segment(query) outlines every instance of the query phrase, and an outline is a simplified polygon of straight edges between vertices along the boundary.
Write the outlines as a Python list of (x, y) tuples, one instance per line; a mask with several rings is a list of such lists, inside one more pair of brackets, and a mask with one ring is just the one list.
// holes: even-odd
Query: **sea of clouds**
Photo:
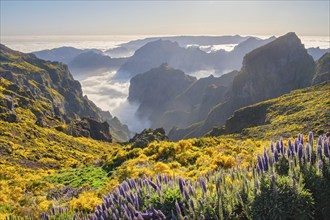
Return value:
[(83, 93), (99, 107), (103, 110), (108, 110), (114, 116), (118, 117), (122, 123), (126, 124), (129, 128), (132, 133), (136, 133), (141, 131), (145, 128), (150, 128), (150, 121), (146, 118), (141, 118), (136, 115), (137, 110), (139, 106), (139, 103), (135, 103), (129, 102), (127, 98), (129, 93), (129, 86), (130, 82), (128, 80), (122, 81), (114, 80), (113, 77), (117, 72), (113, 71), (111, 72), (106, 72), (99, 75), (91, 76), (87, 78), (80, 81), (83, 89)]
[[(122, 123), (127, 124), (129, 128), (132, 132), (139, 132), (146, 128), (150, 127), (150, 122), (147, 118), (142, 119), (137, 116), (136, 113), (140, 103), (130, 103), (127, 99), (129, 92), (129, 80), (125, 81), (119, 81), (112, 79), (116, 72), (112, 71), (113, 72), (106, 72), (88, 77), (80, 80), (84, 94), (98, 106), (104, 110), (108, 110), (114, 116), (118, 117)], [(49, 49), (64, 46), (71, 46), (82, 49), (91, 48), (95, 48), (104, 51), (108, 49), (116, 47), (121, 43), (127, 42), (133, 39), (143, 38), (146, 36), (123, 36), (119, 37), (107, 36), (103, 36), (100, 38), (91, 38), (82, 36), (56, 37), (36, 37), (20, 36), (18, 37), (10, 37), (2, 38), (0, 42), (11, 48), (24, 52), (31, 52), (45, 49)], [(299, 36), (306, 48), (314, 47), (329, 48), (330, 42), (328, 36)], [(191, 45), (186, 45), (189, 46), (197, 47), (209, 53), (222, 49), (223, 50), (230, 51), (237, 45), (233, 44), (228, 44), (224, 45), (211, 45), (207, 46)], [(198, 78), (207, 77), (212, 74), (216, 76), (220, 74), (212, 70), (204, 70), (189, 74)], [(270, 36), (255, 36), (261, 38), (267, 38)]]

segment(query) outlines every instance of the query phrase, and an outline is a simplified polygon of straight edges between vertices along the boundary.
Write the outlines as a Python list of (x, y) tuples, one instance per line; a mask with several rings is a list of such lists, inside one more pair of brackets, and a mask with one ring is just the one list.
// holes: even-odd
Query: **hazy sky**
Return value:
[(1, 0), (1, 35), (221, 35), (225, 34), (266, 35), (281, 35), (292, 30), (300, 35), (324, 35), (329, 36), (329, 12), (330, 8), (328, 0), (322, 1), (110, 1), (7, 1)]

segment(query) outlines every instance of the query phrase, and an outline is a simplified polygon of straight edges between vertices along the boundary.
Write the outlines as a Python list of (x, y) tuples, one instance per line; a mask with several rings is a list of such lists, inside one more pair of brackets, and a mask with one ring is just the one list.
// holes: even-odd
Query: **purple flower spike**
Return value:
[(192, 196), (196, 195), (195, 194), (194, 190), (191, 184), (189, 184), (188, 189), (189, 194)]
[(269, 165), (268, 160), (269, 162), (268, 157), (264, 158), (263, 159), (263, 167), (264, 171), (266, 171), (267, 173)]
[(324, 148), (324, 154), (327, 158), (328, 157), (330, 156), (329, 153), (329, 147), (327, 142), (324, 142), (323, 146)]
[(204, 193), (208, 192), (207, 191), (206, 183), (204, 179), (202, 178), (201, 177), (200, 182), (201, 186)]
[(183, 194), (184, 190), (185, 182), (182, 178), (179, 178), (179, 186), (181, 194)]
[(51, 209), (51, 213), (52, 215), (56, 215), (56, 209), (54, 205), (53, 205)]
[(318, 138), (318, 145), (321, 146), (322, 146), (322, 136), (321, 134)]
[(193, 200), (190, 199), (189, 202), (189, 204), (192, 210), (195, 211), (195, 206)]
[(256, 170), (259, 176), (261, 173), (261, 171), (258, 165), (256, 168)]
[(309, 144), (312, 146), (313, 146), (314, 138), (313, 133), (311, 132), (309, 132), (308, 139)]
[(178, 205), (177, 200), (175, 203), (176, 211), (178, 215), (182, 215), (181, 212), (181, 210), (179, 204)]
[(311, 160), (311, 151), (310, 153), (311, 147), (309, 143), (307, 143), (306, 146), (306, 150), (307, 158), (310, 163)]
[(282, 137), (280, 139), (280, 150), (283, 155), (284, 152), (284, 145)]
[(190, 198), (186, 189), (184, 189), (183, 192), (183, 194), (186, 200), (189, 201)]
[(44, 212), (42, 214), (42, 218), (45, 220), (49, 220), (50, 219), (48, 215)]
[(304, 141), (303, 136), (304, 135), (300, 134), (300, 144), (304, 145)]
[(149, 179), (149, 183), (156, 192), (158, 189), (158, 187), (155, 183), (150, 180)]
[(293, 152), (294, 151), (294, 147), (290, 139), (288, 142), (288, 149)]
[(299, 144), (298, 152), (298, 156), (299, 160), (301, 160), (303, 155), (303, 145), (301, 144)]
[(279, 156), (277, 151), (274, 152), (274, 157), (276, 163), (278, 160)]
[(271, 152), (274, 153), (274, 144), (275, 143), (271, 142), (270, 147)]
[(279, 141), (277, 141), (276, 144), (276, 150), (279, 154), (281, 150), (281, 149)]
[(318, 154), (321, 159), (322, 157), (322, 149), (321, 145), (318, 145), (317, 148), (317, 154)]
[(264, 168), (263, 165), (263, 161), (260, 155), (258, 154), (257, 158), (258, 162), (258, 165), (261, 170), (265, 169)]
[(298, 153), (298, 149), (299, 141), (296, 139), (294, 143), (294, 147), (295, 153)]
[(291, 151), (292, 152), (289, 148), (287, 151), (287, 156), (289, 159), (292, 155)]

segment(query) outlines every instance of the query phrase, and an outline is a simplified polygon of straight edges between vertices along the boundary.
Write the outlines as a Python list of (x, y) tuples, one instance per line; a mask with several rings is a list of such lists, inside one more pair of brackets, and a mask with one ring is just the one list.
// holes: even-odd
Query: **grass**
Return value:
[(100, 167), (88, 166), (88, 167), (66, 170), (61, 171), (53, 175), (45, 177), (45, 180), (53, 184), (60, 185), (71, 186), (69, 187), (79, 188), (84, 186), (88, 186), (92, 188), (93, 189), (99, 189), (106, 184), (107, 181), (109, 180), (107, 176), (107, 172), (105, 171)]

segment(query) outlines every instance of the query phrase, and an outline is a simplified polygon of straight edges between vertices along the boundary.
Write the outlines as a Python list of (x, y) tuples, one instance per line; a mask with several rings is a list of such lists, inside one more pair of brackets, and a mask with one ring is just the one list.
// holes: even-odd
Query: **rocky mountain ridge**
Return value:
[(227, 118), (231, 116), (235, 110), (248, 105), (269, 99), (274, 98), (293, 90), (310, 86), (312, 83), (312, 78), (315, 71), (315, 64), (312, 57), (309, 55), (298, 37), (293, 33), (289, 33), (280, 37), (266, 45), (256, 49), (248, 54), (244, 57), (243, 66), (240, 72), (234, 78), (232, 88), (227, 100), (216, 105), (209, 113), (206, 119), (193, 127), (188, 127), (184, 129), (180, 129), (176, 128), (171, 131), (169, 135), (170, 138), (189, 137), (196, 137), (204, 135), (214, 127), (223, 125), (226, 122)]
[[(104, 112), (85, 96), (83, 96), (80, 83), (74, 79), (66, 66), (57, 62), (52, 62), (41, 60), (30, 54), (24, 54), (10, 49), (3, 45), (0, 45), (1, 53), (0, 57), (1, 65), (0, 73), (1, 79), (3, 98), (2, 103), (7, 103), (7, 111), (2, 104), (2, 111), (4, 115), (8, 114), (13, 114), (14, 110), (12, 106), (28, 108), (32, 111), (36, 118), (36, 123), (41, 126), (50, 127), (66, 127), (75, 126), (75, 129), (62, 129), (73, 136), (75, 134), (69, 130), (76, 130), (80, 128), (81, 132), (75, 132), (76, 135), (87, 136), (100, 137), (97, 133), (104, 134), (102, 140), (111, 141), (111, 136), (106, 128), (110, 126), (110, 130), (120, 130), (123, 132), (113, 132), (117, 139), (127, 139), (128, 134), (128, 130), (127, 126), (118, 123), (118, 119), (113, 117), (108, 113)], [(101, 125), (105, 120), (108, 125)], [(17, 104), (8, 104), (8, 100), (12, 102)], [(76, 123), (81, 120), (84, 123)], [(83, 124), (85, 126), (77, 126)], [(96, 135), (92, 135), (93, 131)]]

